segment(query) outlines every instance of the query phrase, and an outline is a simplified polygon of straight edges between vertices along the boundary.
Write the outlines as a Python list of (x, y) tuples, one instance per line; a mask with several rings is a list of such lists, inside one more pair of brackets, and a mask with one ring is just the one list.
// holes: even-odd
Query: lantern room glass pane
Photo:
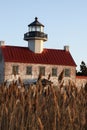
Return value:
[(29, 28), (29, 32), (33, 31), (44, 32), (44, 27), (40, 26), (30, 26)]
[(35, 31), (35, 26), (32, 26), (32, 31)]
[(36, 31), (36, 27), (34, 26), (30, 26), (29, 28), (29, 32), (34, 31)]
[(41, 32), (44, 32), (44, 27), (41, 26)]
[(30, 25), (29, 30), (30, 33), (32, 29), (32, 28)]
[(40, 26), (36, 26), (36, 31), (40, 31), (39, 32), (41, 31), (41, 27)]

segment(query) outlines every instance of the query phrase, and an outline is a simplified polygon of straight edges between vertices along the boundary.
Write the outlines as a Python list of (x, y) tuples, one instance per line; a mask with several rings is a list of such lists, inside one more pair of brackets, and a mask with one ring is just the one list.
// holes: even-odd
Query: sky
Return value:
[(38, 21), (45, 25), (44, 31), (47, 35), (48, 33), (48, 41), (44, 43), (44, 48), (63, 49), (65, 45), (68, 45), (70, 50), (70, 52), (77, 65), (77, 70), (81, 69), (79, 67), (81, 63), (81, 61), (84, 61), (87, 65), (87, 0), (6, 0), (0, 0), (0, 41), (4, 40), (6, 45), (24, 46), (28, 46), (28, 42), (23, 40), (24, 34), (25, 33), (28, 31), (28, 25), (33, 22), (35, 17), (38, 17)]

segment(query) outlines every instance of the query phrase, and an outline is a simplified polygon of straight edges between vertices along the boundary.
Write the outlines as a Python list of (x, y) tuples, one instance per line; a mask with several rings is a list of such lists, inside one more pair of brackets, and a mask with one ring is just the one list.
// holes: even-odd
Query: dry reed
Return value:
[[(81, 88), (81, 89), (79, 92), (76, 87), (70, 83), (69, 85), (65, 86), (64, 91), (65, 92), (61, 92), (61, 89), (59, 90), (55, 90), (55, 87), (51, 85), (44, 88), (41, 83), (41, 79), (39, 77), (37, 84), (33, 86), (28, 86), (30, 87), (26, 89), (20, 79), (21, 87), (19, 89), (16, 83), (12, 83), (9, 87), (9, 88), (5, 85), (0, 87), (0, 130), (83, 130), (87, 129), (87, 85), (86, 83), (85, 88)], [(62, 88), (63, 86), (60, 87)]]

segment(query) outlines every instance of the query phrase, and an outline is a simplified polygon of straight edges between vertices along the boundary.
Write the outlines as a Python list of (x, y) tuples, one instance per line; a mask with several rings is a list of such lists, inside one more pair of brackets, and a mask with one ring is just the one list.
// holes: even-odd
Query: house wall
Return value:
[(1, 84), (4, 80), (4, 62), (2, 52), (0, 47), (0, 82)]
[[(75, 67), (68, 66), (54, 65), (48, 65), (38, 64), (34, 64), (20, 63), (12, 63), (8, 62), (6, 63), (5, 64), (5, 80), (8, 80), (12, 78), (12, 66), (14, 65), (18, 65), (19, 67), (19, 75), (17, 75), (21, 77), (21, 79), (37, 79), (39, 74), (39, 67), (41, 66), (45, 67), (45, 76), (42, 77), (44, 78), (48, 78), (48, 75), (52, 73), (52, 68), (56, 67), (58, 71), (57, 74), (57, 76), (52, 77), (52, 75), (50, 80), (56, 84), (54, 85), (58, 85), (58, 78), (62, 71), (66, 68), (70, 68), (71, 70), (71, 77), (68, 77), (75, 81), (75, 77), (76, 77), (75, 73), (76, 73)], [(26, 67), (28, 66), (32, 66), (32, 75), (26, 75)]]

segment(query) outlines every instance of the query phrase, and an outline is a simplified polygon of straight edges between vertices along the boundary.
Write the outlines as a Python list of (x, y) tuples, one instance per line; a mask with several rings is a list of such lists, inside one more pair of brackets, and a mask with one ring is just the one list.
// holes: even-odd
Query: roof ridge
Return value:
[(13, 47), (24, 48), (29, 48), (25, 46), (20, 46), (10, 45), (5, 45), (5, 47)]
[(54, 50), (62, 51), (66, 51), (63, 49), (58, 49), (54, 48), (56, 49), (48, 48), (43, 48), (49, 50), (53, 50), (56, 51)]

